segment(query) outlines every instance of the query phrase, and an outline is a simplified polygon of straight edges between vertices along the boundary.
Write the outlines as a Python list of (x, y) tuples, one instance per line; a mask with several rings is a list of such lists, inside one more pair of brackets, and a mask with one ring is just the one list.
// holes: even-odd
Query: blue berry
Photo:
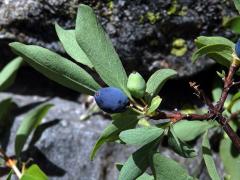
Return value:
[(94, 97), (97, 104), (103, 111), (110, 113), (116, 113), (123, 112), (126, 108), (129, 102), (128, 98), (120, 89), (113, 87), (106, 87), (100, 89), (95, 93)]
[(238, 58), (240, 58), (240, 39), (239, 39), (236, 44), (235, 47), (235, 52)]

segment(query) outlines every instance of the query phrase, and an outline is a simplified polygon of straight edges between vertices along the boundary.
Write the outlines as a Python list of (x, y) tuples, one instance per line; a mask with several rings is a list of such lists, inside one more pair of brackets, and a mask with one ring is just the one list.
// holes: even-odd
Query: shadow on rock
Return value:
[(47, 129), (59, 123), (61, 121), (58, 119), (54, 119), (56, 120), (53, 120), (49, 122), (44, 123), (38, 126), (34, 133), (32, 138), (29, 144), (29, 147), (34, 146), (34, 145), (40, 138), (43, 132)]
[(5, 151), (8, 145), (11, 133), (11, 128), (14, 122), (15, 116), (15, 115), (11, 112), (19, 107), (13, 102), (11, 102), (10, 106), (5, 109), (6, 110), (2, 109), (1, 111), (2, 113), (0, 117), (0, 140), (1, 148)]
[(32, 162), (38, 164), (42, 171), (46, 173), (47, 176), (60, 176), (60, 177), (65, 175), (66, 171), (60, 167), (59, 167), (48, 159), (36, 146), (31, 146), (27, 151), (23, 152), (23, 156), (22, 156), (23, 161), (28, 162), (26, 161), (33, 160)]
[[(11, 169), (7, 167), (0, 167), (0, 177), (4, 177), (3, 176), (7, 175), (10, 171)], [(0, 179), (1, 179), (2, 178), (0, 178)]]
[(50, 98), (47, 99), (43, 101), (36, 102), (29, 104), (26, 105), (20, 108), (16, 108), (16, 110), (14, 112), (15, 117), (16, 116), (26, 113), (39, 105), (43, 103), (48, 102)]
[(34, 146), (36, 142), (40, 139), (43, 133), (46, 129), (50, 128), (55, 125), (59, 123), (61, 121), (58, 119), (56, 119), (49, 122), (44, 123), (38, 126), (33, 135), (28, 148), (24, 153), (23, 151), (22, 160), (26, 162), (30, 160), (33, 160), (34, 163), (38, 164), (41, 169), (49, 176), (64, 176), (65, 172), (61, 167), (59, 167), (48, 159), (36, 146)]

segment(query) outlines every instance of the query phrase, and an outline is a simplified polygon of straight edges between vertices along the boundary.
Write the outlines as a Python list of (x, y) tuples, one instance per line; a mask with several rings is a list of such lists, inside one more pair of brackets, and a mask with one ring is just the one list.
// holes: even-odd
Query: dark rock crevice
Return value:
[[(142, 1), (125, 1), (121, 0), (107, 1), (84, 1), (72, 0), (68, 1), (62, 0), (58, 1), (52, 0), (29, 0), (25, 1), (21, 0), (16, 1), (10, 1), (8, 5), (4, 1), (0, 8), (0, 14), (3, 18), (0, 21), (0, 46), (3, 47), (4, 54), (1, 58), (8, 60), (11, 53), (5, 40), (16, 41), (20, 41), (29, 44), (34, 44), (43, 46), (58, 52), (63, 52), (63, 48), (59, 45), (54, 28), (54, 23), (57, 22), (65, 28), (73, 28), (75, 23), (75, 18), (78, 4), (83, 3), (88, 4), (93, 7), (100, 20), (107, 32), (110, 36), (116, 49), (127, 68), (128, 72), (135, 70), (139, 70), (147, 73), (155, 71), (156, 69), (169, 67), (175, 69), (179, 72), (179, 76), (188, 76), (197, 73), (210, 65), (210, 61), (202, 61), (192, 66), (190, 59), (191, 54), (194, 49), (193, 40), (200, 35), (221, 35), (232, 38), (232, 34), (225, 30), (222, 24), (224, 16), (235, 16), (236, 12), (231, 2), (222, 0), (206, 1), (195, 1), (189, 0), (185, 1), (181, 0), (175, 1), (169, 0), (165, 1), (161, 0), (153, 1), (148, 0)], [(177, 57), (171, 54), (172, 44), (176, 38), (181, 38), (185, 40), (188, 51), (183, 57)]]

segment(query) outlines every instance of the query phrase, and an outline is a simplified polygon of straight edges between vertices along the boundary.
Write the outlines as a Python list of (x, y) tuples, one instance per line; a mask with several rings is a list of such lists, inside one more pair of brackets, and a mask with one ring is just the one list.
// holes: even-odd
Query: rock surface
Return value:
[(14, 143), (15, 135), (20, 123), (23, 119), (23, 115), (26, 110), (40, 102), (47, 101), (55, 105), (49, 112), (45, 119), (44, 118), (42, 123), (34, 140), (30, 138), (25, 148), (26, 151), (23, 154), (23, 158), (25, 157), (26, 161), (30, 158), (32, 158), (52, 180), (62, 179), (63, 180), (108, 180), (117, 179), (117, 171), (114, 164), (116, 162), (121, 162), (125, 161), (127, 157), (133, 150), (132, 148), (126, 148), (121, 145), (115, 145), (111, 144), (104, 146), (97, 155), (94, 161), (90, 161), (89, 158), (90, 153), (93, 146), (102, 131), (109, 121), (99, 116), (94, 116), (86, 121), (80, 121), (80, 115), (84, 113), (85, 110), (83, 106), (79, 104), (57, 98), (50, 99), (37, 96), (21, 96), (4, 93), (5, 94), (0, 94), (0, 100), (1, 100), (11, 96), (19, 108), (17, 112), (18, 116), (14, 120), (11, 130), (10, 137), (4, 137), (9, 139), (7, 146), (7, 153), (9, 156), (14, 155)]
[[(10, 136), (7, 132), (4, 137), (6, 139), (2, 145), (7, 145), (7, 155), (14, 155), (14, 140), (17, 129), (23, 118), (24, 113), (36, 105), (36, 103), (46, 101), (55, 105), (49, 112), (38, 129), (34, 139), (28, 138), (30, 139), (25, 147), (25, 151), (23, 157), (26, 160), (32, 158), (52, 180), (116, 180), (118, 173), (115, 167), (114, 163), (119, 162), (123, 163), (134, 150), (134, 148), (118, 144), (110, 144), (104, 145), (97, 155), (94, 161), (89, 161), (89, 155), (94, 144), (102, 131), (109, 121), (99, 115), (93, 116), (89, 119), (85, 121), (80, 121), (79, 118), (84, 112), (85, 108), (81, 105), (77, 103), (57, 98), (48, 99), (47, 97), (14, 95), (9, 93), (0, 93), (0, 100), (10, 97), (16, 102), (18, 109), (15, 113), (16, 117), (10, 131)], [(180, 157), (165, 147), (161, 147), (160, 150), (163, 154), (176, 160), (188, 169), (191, 174), (200, 175), (200, 180), (208, 180), (209, 178), (203, 167), (200, 156), (191, 159), (187, 159)], [(201, 143), (201, 140), (199, 140), (196, 147), (198, 150)]]
[[(206, 1), (198, 0), (159, 0), (153, 1), (149, 0), (143, 1), (130, 1), (116, 0), (112, 1), (66, 0), (2, 0), (0, 4), (0, 45), (2, 52), (1, 58), (9, 57), (10, 50), (7, 48), (7, 44), (12, 41), (19, 41), (27, 43), (40, 45), (59, 52), (64, 52), (57, 39), (54, 27), (54, 22), (57, 22), (66, 28), (73, 28), (74, 26), (77, 7), (78, 3), (84, 3), (92, 6), (99, 17), (104, 27), (111, 38), (121, 58), (129, 71), (136, 70), (147, 73), (160, 68), (172, 68), (177, 70), (180, 76), (188, 76), (198, 72), (212, 64), (210, 60), (200, 61), (193, 66), (190, 60), (190, 56), (194, 48), (193, 40), (200, 35), (218, 35), (231, 36), (222, 26), (223, 16), (235, 16), (235, 11), (230, 1), (216, 0), (210, 0)], [(174, 40), (184, 39), (184, 43), (180, 49), (174, 49), (173, 44)], [(170, 53), (178, 54), (183, 52), (184, 56), (178, 57)], [(188, 52), (184, 53), (187, 48)]]

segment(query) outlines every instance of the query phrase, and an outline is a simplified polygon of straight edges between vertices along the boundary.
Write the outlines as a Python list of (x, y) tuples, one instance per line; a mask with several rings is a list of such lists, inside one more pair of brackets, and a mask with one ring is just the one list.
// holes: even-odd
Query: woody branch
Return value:
[(162, 111), (158, 110), (156, 114), (152, 117), (154, 120), (169, 119), (174, 123), (184, 119), (187, 120), (209, 120), (213, 119), (217, 120), (220, 125), (221, 125), (223, 129), (232, 141), (237, 150), (240, 152), (240, 139), (239, 137), (234, 131), (231, 127), (228, 122), (228, 119), (222, 115), (223, 107), (231, 87), (236, 84), (233, 80), (233, 76), (239, 68), (240, 64), (234, 60), (233, 61), (229, 69), (228, 75), (224, 78), (224, 85), (222, 93), (220, 98), (216, 105), (213, 104), (209, 98), (205, 95), (204, 91), (200, 89), (198, 85), (194, 82), (190, 82), (190, 86), (194, 89), (195, 93), (208, 107), (208, 112), (204, 114), (184, 114), (178, 111), (171, 112), (167, 111)]

